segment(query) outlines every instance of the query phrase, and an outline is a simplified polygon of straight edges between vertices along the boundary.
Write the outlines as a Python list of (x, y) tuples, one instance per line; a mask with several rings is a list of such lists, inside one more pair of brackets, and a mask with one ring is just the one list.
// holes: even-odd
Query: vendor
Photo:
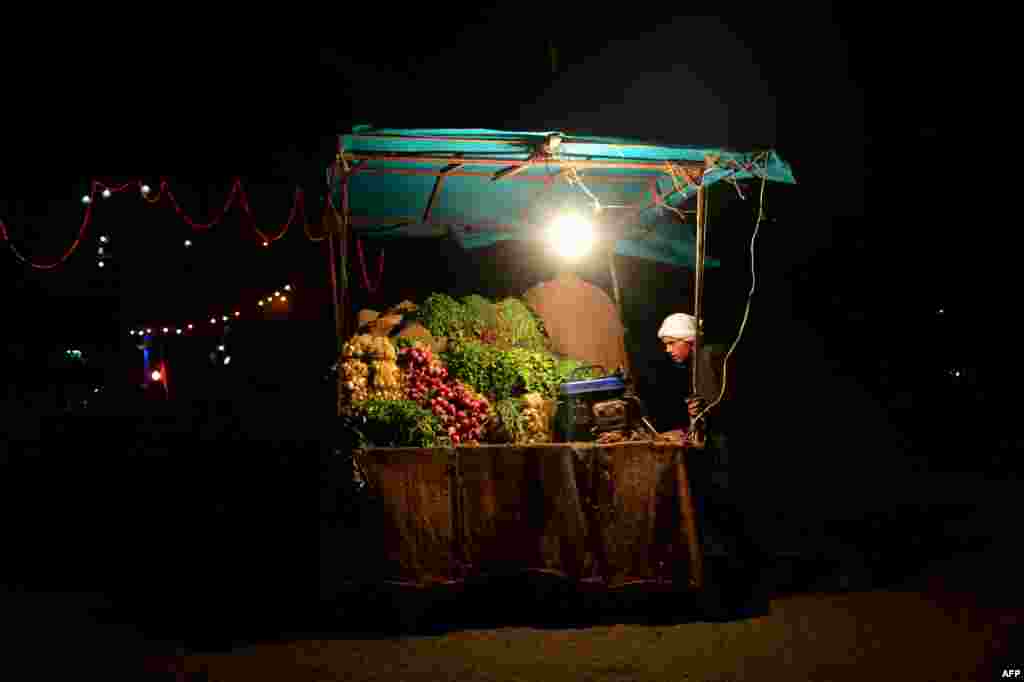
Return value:
[[(669, 316), (664, 320), (658, 333), (659, 338), (663, 344), (666, 352), (677, 367), (686, 371), (688, 376), (695, 364), (699, 367), (697, 393), (688, 397), (686, 401), (688, 415), (691, 419), (699, 415), (706, 407), (709, 400), (717, 400), (721, 387), (710, 353), (704, 346), (698, 352), (694, 350), (697, 333), (696, 319), (692, 316), (682, 313), (677, 313)], [(687, 380), (686, 385), (689, 386), (691, 382)]]
[[(743, 507), (735, 499), (730, 488), (727, 443), (717, 406), (704, 416), (703, 437), (694, 456), (687, 458), (687, 468), (698, 513), (698, 528), (705, 554), (714, 562), (721, 560), (732, 567), (724, 572), (709, 570), (709, 583), (721, 594), (738, 599), (734, 604), (763, 612), (767, 604), (766, 586), (763, 580), (767, 556), (751, 533), (752, 526)], [(701, 415), (708, 405), (716, 403), (721, 395), (721, 362), (716, 362), (710, 349), (703, 346), (695, 350), (698, 331), (696, 319), (691, 315), (677, 313), (667, 317), (659, 329), (658, 336), (674, 366), (682, 370), (681, 383), (685, 390), (688, 418), (680, 414), (676, 426), (682, 426), (681, 431), (687, 431), (693, 418)], [(695, 363), (698, 368), (696, 395), (691, 395), (691, 372)]]

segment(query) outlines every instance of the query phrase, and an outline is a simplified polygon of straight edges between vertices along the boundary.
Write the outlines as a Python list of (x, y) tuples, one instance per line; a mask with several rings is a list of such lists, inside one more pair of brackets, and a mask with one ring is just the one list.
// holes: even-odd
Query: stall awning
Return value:
[[(683, 267), (693, 267), (695, 255), (693, 216), (686, 223), (668, 206), (682, 211), (701, 185), (764, 178), (770, 181), (795, 184), (791, 168), (772, 150), (741, 152), (712, 148), (664, 145), (614, 138), (576, 136), (554, 132), (508, 132), (479, 129), (378, 129), (360, 125), (338, 139), (344, 167), (352, 171), (349, 180), (349, 206), (354, 231), (361, 237), (377, 239), (452, 237), (466, 250), (486, 247), (507, 239), (535, 239), (556, 212), (567, 209), (588, 210), (600, 205), (599, 222), (620, 234), (616, 244), (616, 253)], [(333, 177), (335, 207), (341, 205), (340, 177)]]

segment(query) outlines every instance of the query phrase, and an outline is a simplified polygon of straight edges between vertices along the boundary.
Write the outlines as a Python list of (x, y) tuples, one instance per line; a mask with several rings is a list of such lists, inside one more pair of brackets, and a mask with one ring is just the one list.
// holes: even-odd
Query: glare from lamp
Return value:
[(569, 213), (560, 216), (555, 220), (548, 233), (548, 240), (559, 256), (568, 261), (576, 261), (586, 255), (594, 245), (595, 237), (592, 224), (587, 219), (576, 213)]

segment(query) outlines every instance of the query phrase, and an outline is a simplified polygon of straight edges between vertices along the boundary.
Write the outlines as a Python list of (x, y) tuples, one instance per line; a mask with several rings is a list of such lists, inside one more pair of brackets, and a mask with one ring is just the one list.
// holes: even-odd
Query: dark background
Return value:
[[(173, 58), (131, 60), (93, 45), (89, 59), (117, 67), (80, 73), (66, 67), (74, 55), (40, 57), (3, 84), (5, 135), (0, 213), (18, 250), (49, 263), (75, 239), (90, 177), (115, 185), (140, 176), (154, 186), (165, 175), (183, 208), (201, 222), (220, 208), (235, 176), (241, 177), (261, 229), (272, 234), (287, 219), (295, 186), (306, 189), (306, 221), (316, 225), (322, 208), (323, 170), (333, 157), (337, 135), (362, 122), (377, 126), (559, 130), (684, 144), (774, 148), (793, 166), (798, 186), (768, 186), (767, 215), (756, 248), (758, 292), (732, 369), (737, 374), (733, 463), (746, 500), (769, 520), (786, 513), (807, 522), (947, 500), (978, 504), (976, 481), (1016, 476), (1019, 439), (1008, 428), (1007, 337), (997, 331), (1003, 257), (965, 223), (960, 187), (971, 160), (954, 158), (939, 142), (950, 116), (943, 74), (932, 67), (927, 30), (803, 8), (798, 19), (750, 12), (737, 19), (688, 18), (610, 19), (590, 30), (552, 31), (525, 23), (511, 10), (481, 10), (474, 21), (434, 15), (430, 30), (403, 37), (400, 49), (372, 49), (356, 40), (341, 48), (200, 47)], [(130, 193), (98, 201), (86, 239), (62, 267), (38, 273), (0, 252), (0, 276), (6, 288), (7, 412), (16, 449), (41, 453), (37, 435), (55, 430), (61, 405), (41, 392), (63, 371), (53, 352), (71, 346), (85, 350), (108, 395), (92, 437), (74, 441), (78, 468), (131, 442), (170, 451), (192, 431), (209, 438), (202, 453), (227, 471), (241, 471), (259, 441), (307, 438), (292, 455), (323, 450), (322, 421), (333, 413), (333, 386), (322, 381), (334, 347), (325, 245), (307, 241), (299, 223), (267, 249), (235, 209), (210, 232), (195, 233), (165, 204), (150, 206)], [(377, 307), (442, 291), (455, 294), (517, 295), (554, 271), (516, 244), (469, 254), (439, 242), (386, 245), (382, 294), (368, 296), (356, 260), (349, 263), (357, 304)], [(298, 287), (289, 313), (267, 320), (245, 319), (234, 328), (232, 367), (210, 368), (204, 359), (217, 338), (185, 341), (169, 348), (178, 402), (145, 401), (136, 388), (142, 360), (126, 330), (140, 323), (197, 319), (262, 297), (287, 281)], [(621, 258), (627, 323), (642, 394), (663, 425), (680, 388), (667, 377), (655, 333), (665, 314), (690, 309), (688, 272)], [(724, 266), (708, 276), (709, 340), (729, 344), (738, 327), (750, 282), (748, 248), (757, 208), (722, 185), (712, 191), (711, 249)], [(186, 504), (199, 509), (232, 487), (225, 474)], [(114, 258), (102, 271), (95, 266), (96, 237), (108, 233)], [(214, 434), (203, 428), (203, 409), (220, 415), (231, 425)], [(367, 268), (375, 281), (380, 244), (367, 244)], [(62, 470), (35, 470), (39, 486)], [(606, 286), (605, 274), (595, 270), (585, 276)]]

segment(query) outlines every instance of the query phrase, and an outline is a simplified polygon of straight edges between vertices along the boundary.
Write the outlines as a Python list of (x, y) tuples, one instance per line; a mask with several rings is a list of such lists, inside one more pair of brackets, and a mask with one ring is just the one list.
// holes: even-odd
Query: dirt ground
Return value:
[[(934, 568), (904, 589), (841, 594), (827, 593), (781, 596), (773, 600), (770, 615), (723, 623), (696, 622), (663, 626), (615, 624), (572, 629), (504, 628), (458, 631), (439, 636), (402, 637), (374, 639), (325, 639), (262, 643), (226, 653), (189, 655), (179, 659), (150, 659), (147, 669), (184, 671), (184, 679), (232, 681), (425, 680), (587, 680), (598, 682), (697, 680), (830, 680), (997, 680), (1003, 666), (1024, 666), (1021, 632), (1024, 601), (1005, 584), (978, 584), (978, 563), (961, 560)], [(1015, 582), (1015, 571), (1006, 570), (1003, 577)]]

